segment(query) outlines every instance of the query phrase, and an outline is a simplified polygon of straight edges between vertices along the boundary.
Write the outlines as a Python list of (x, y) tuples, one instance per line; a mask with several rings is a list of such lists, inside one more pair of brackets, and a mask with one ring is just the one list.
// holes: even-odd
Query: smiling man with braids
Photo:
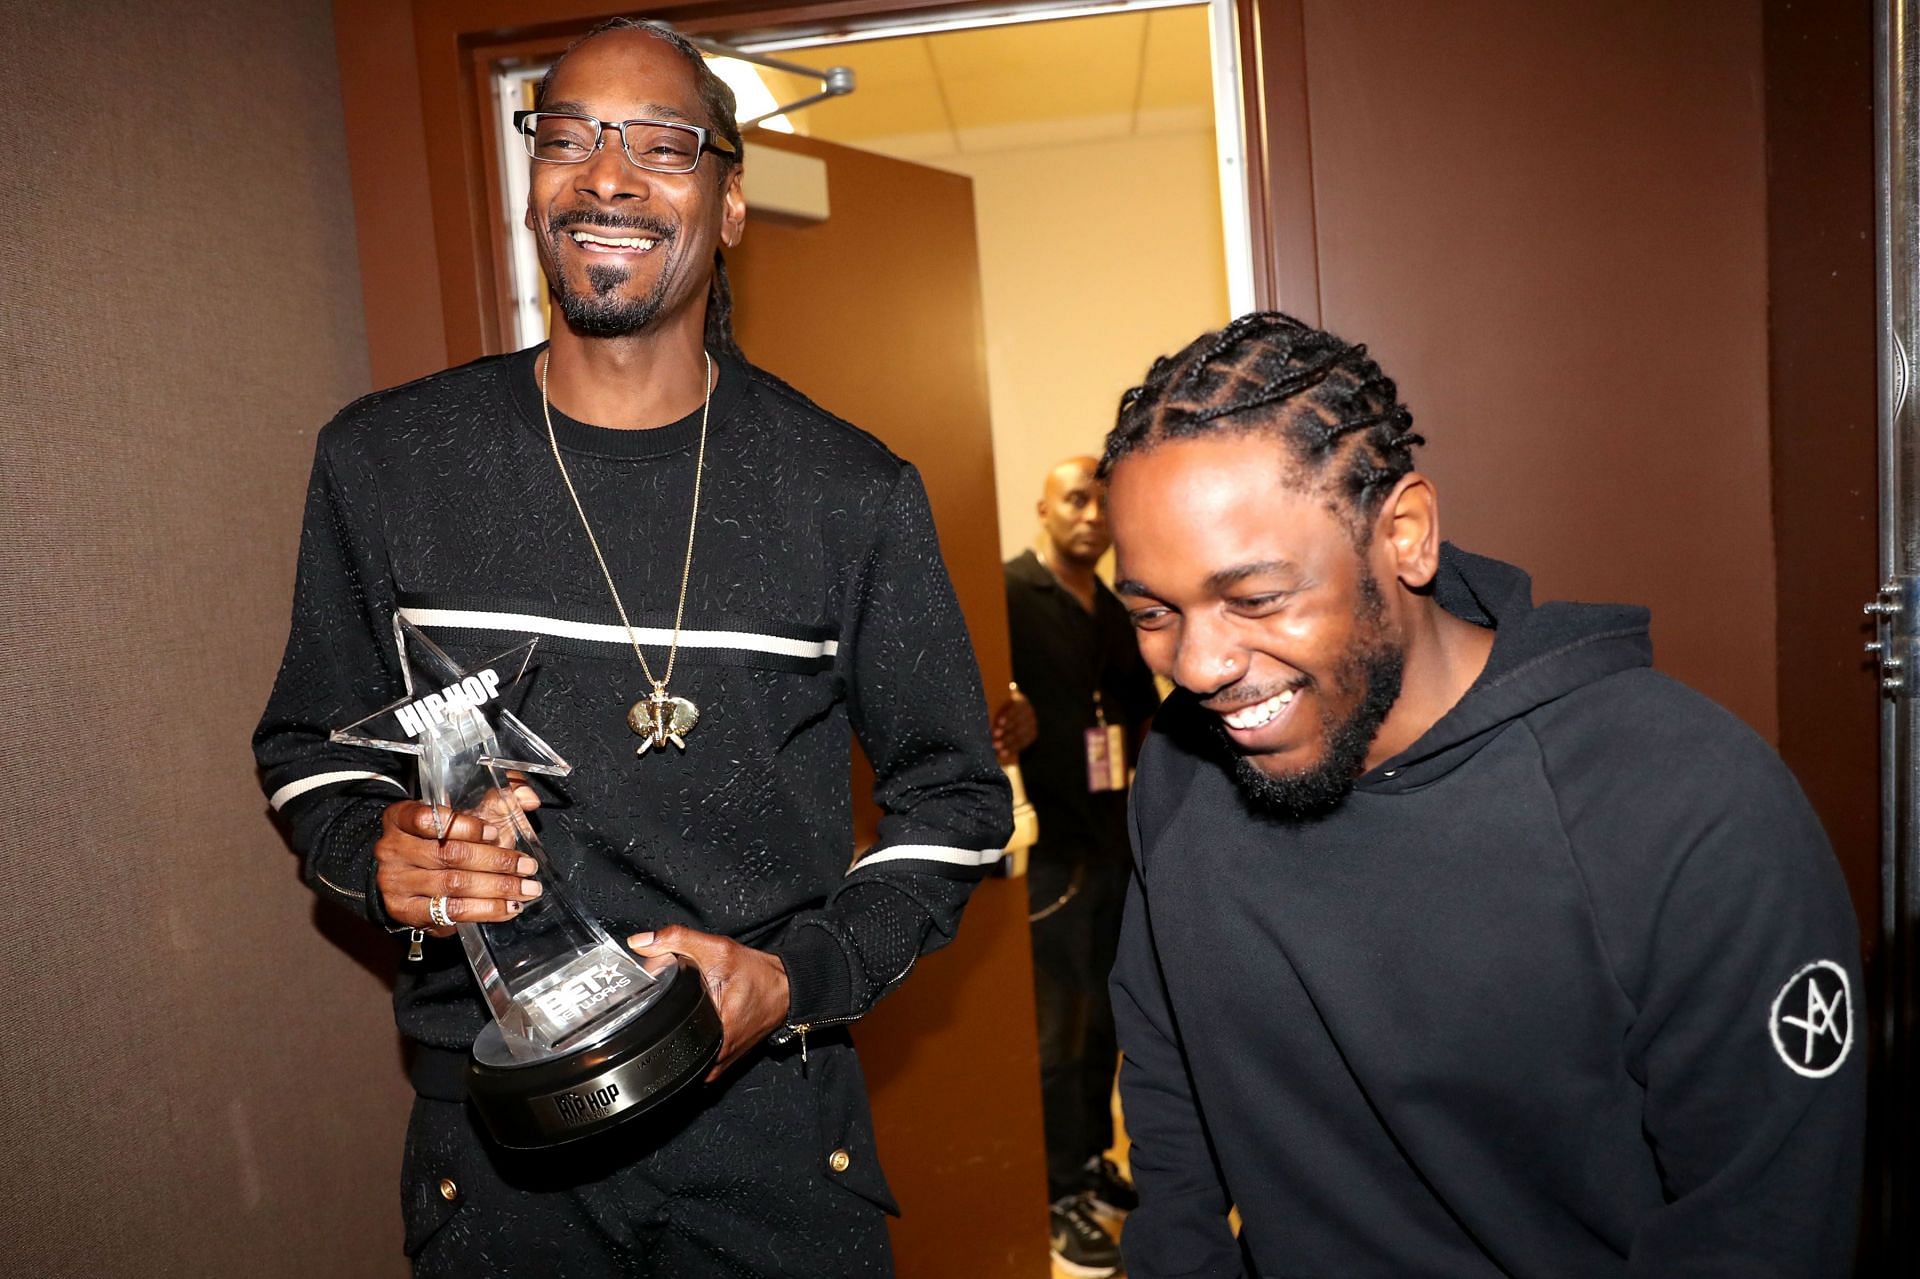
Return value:
[(1855, 917), (1819, 824), (1775, 753), (1728, 713), (1649, 669), (1648, 615), (1639, 608), (1534, 602), (1523, 571), (1442, 543), (1435, 485), (1414, 468), (1412, 416), (1367, 350), (1278, 314), (1252, 314), (1160, 361), (1123, 401), (1103, 459), (1122, 595), (1149, 666), (1176, 683), (1142, 755), (1134, 793), (1135, 872), (1113, 982), (1132, 1170), (1141, 1200), (1123, 1239), (1131, 1279), (1177, 1276), (1822, 1277), (1847, 1275), (1859, 1194), (1864, 1072)]
[[(406, 1246), (417, 1276), (873, 1277), (891, 1273), (885, 1213), (893, 1210), (847, 1028), (954, 932), (972, 885), (1011, 831), (1010, 795), (992, 749), (977, 669), (915, 468), (745, 360), (732, 340), (721, 252), (744, 232), (743, 151), (732, 94), (684, 39), (654, 24), (619, 21), (586, 35), (559, 59), (516, 124), (531, 178), (527, 212), (555, 307), (552, 340), (361, 399), (320, 432), (303, 533), (291, 638), (255, 747), (267, 789), (320, 896), (395, 934), (432, 935), (399, 970), (393, 999), (417, 1094), (402, 1172)], [(542, 637), (525, 714), (575, 769), (539, 817), (545, 849), (579, 900), (642, 953), (682, 952), (696, 960), (724, 1023), (722, 1054), (706, 1082), (621, 1128), (550, 1151), (508, 1151), (487, 1140), (464, 1101), (466, 1056), (487, 1011), (448, 921), (507, 920), (543, 885), (470, 814), (437, 839), (434, 814), (403, 796), (407, 774), (330, 743), (327, 728), (400, 693), (391, 626), (399, 613), (467, 661)], [(854, 861), (848, 762), (855, 735), (875, 768), (880, 837)], [(699, 708), (649, 721), (647, 706)]]

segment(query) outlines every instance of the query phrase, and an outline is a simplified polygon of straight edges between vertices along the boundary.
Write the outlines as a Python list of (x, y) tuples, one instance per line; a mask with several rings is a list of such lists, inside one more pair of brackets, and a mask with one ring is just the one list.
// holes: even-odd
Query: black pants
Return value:
[(1125, 851), (1049, 850), (1043, 840), (1030, 857), (1029, 896), (1031, 912), (1045, 915), (1031, 924), (1045, 1134), (1050, 1199), (1075, 1193), (1085, 1188), (1085, 1164), (1112, 1146), (1111, 1094), (1117, 1061), (1117, 1042), (1107, 983), (1114, 959), (1129, 871)]
[[(882, 1279), (893, 1274), (885, 1218), (895, 1207), (879, 1168), (857, 1062), (846, 1039), (812, 1044), (804, 1075), (797, 1051), (763, 1050), (713, 1085), (692, 1084), (686, 1099), (587, 1140), (536, 1152), (506, 1151), (487, 1138), (468, 1104), (418, 1097), (409, 1124), (402, 1182), (407, 1247), (417, 1279), (537, 1276), (541, 1279), (603, 1279), (614, 1276)], [(829, 1162), (836, 1151), (846, 1151), (848, 1167), (836, 1173)]]

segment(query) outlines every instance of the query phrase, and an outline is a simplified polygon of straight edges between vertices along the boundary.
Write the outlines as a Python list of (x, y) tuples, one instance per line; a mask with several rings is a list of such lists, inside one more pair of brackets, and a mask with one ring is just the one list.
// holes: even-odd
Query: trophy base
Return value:
[(650, 1109), (704, 1074), (718, 1055), (722, 1040), (722, 1025), (696, 965), (682, 956), (656, 973), (662, 984), (647, 1007), (590, 1047), (530, 1060), (513, 1058), (498, 1024), (490, 1022), (475, 1042), (467, 1073), (469, 1095), (493, 1139), (508, 1148), (529, 1149), (553, 1146), (591, 1136)]

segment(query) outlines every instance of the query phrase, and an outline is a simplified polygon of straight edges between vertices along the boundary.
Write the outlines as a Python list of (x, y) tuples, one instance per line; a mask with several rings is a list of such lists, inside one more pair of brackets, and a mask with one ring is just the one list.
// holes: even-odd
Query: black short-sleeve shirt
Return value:
[(1039, 815), (1041, 846), (1050, 851), (1078, 850), (1126, 855), (1125, 792), (1092, 792), (1088, 789), (1084, 732), (1097, 724), (1094, 695), (1098, 689), (1106, 722), (1127, 728), (1130, 746), (1137, 747), (1141, 727), (1157, 708), (1158, 696), (1151, 674), (1140, 657), (1131, 625), (1120, 601), (1102, 584), (1096, 583), (1094, 608), (1090, 613), (1052, 574), (1031, 549), (1006, 563), (1005, 575), (1014, 678), (1035, 708), (1039, 737), (1021, 755), (1021, 769), (1028, 796)]

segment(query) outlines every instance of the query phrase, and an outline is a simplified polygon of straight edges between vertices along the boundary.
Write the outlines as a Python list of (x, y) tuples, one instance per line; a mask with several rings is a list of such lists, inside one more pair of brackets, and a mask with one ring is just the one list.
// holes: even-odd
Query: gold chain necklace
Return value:
[(607, 564), (566, 467), (554, 431), (547, 390), (552, 352), (545, 353), (540, 380), (543, 414), (553, 456), (645, 676), (652, 691), (629, 709), (627, 720), (631, 729), (643, 739), (635, 753), (643, 757), (650, 749), (672, 743), (683, 751), (686, 747), (684, 737), (697, 723), (700, 711), (690, 700), (670, 695), (667, 690), (677, 656), (694, 551), (713, 379), (711, 355), (703, 350), (706, 374), (691, 517), (669, 653), (662, 677), (654, 679)]

